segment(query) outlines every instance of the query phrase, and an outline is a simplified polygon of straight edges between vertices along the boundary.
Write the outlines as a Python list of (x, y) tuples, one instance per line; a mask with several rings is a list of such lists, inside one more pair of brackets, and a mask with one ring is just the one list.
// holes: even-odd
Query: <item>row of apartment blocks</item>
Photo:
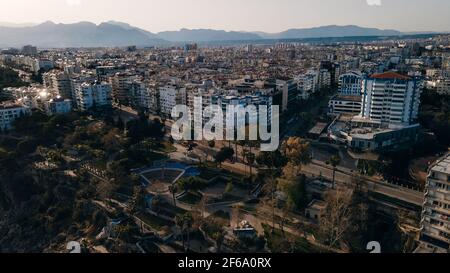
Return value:
[(0, 55), (0, 62), (6, 64), (12, 64), (16, 66), (22, 67), (34, 73), (36, 73), (41, 70), (47, 71), (53, 69), (55, 66), (54, 62), (48, 59), (44, 58), (40, 58), (32, 56), (24, 55)]
[[(19, 117), (18, 113), (30, 113), (32, 109), (37, 109), (42, 111), (49, 115), (63, 114), (71, 112), (75, 108), (81, 111), (86, 111), (94, 107), (108, 107), (112, 106), (111, 91), (111, 86), (106, 83), (89, 83), (85, 82), (76, 85), (69, 99), (62, 97), (57, 91), (40, 86), (35, 86), (15, 88), (5, 88), (2, 93), (9, 100), (8, 107), (0, 107), (0, 110), (5, 114), (0, 116), (0, 129), (5, 130), (10, 130), (15, 119)], [(14, 107), (14, 111), (10, 109), (12, 104)]]

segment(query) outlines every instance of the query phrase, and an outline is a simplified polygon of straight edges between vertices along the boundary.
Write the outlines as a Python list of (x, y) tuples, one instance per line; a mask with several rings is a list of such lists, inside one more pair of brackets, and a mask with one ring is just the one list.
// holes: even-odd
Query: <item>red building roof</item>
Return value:
[(390, 79), (407, 80), (411, 80), (411, 77), (399, 74), (400, 73), (392, 72), (386, 72), (384, 73), (374, 74), (370, 76), (370, 78), (377, 79)]

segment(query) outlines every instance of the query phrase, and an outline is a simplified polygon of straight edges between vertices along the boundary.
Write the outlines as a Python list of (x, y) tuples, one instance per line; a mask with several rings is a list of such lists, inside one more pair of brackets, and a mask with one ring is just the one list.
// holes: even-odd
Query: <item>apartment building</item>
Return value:
[(447, 155), (446, 157), (440, 160), (431, 167), (429, 173), (427, 180), (422, 216), (420, 241), (427, 247), (431, 249), (436, 249), (441, 252), (450, 252), (450, 155)]
[(130, 102), (131, 105), (134, 109), (148, 111), (150, 107), (150, 100), (151, 98), (150, 94), (150, 90), (147, 88), (146, 84), (139, 80), (135, 79), (125, 82), (125, 88), (129, 90)]
[[(267, 120), (269, 127), (271, 124), (272, 116), (272, 112), (273, 98), (271, 94), (268, 94), (268, 90), (262, 90), (260, 91), (256, 91), (250, 94), (246, 95), (237, 95), (237, 93), (232, 91), (227, 93), (235, 95), (212, 95), (212, 104), (217, 105), (221, 108), (224, 115), (224, 122), (226, 122), (227, 108), (229, 105), (234, 106), (239, 106), (246, 107), (252, 105), (256, 107), (258, 111), (258, 106), (267, 106)], [(247, 114), (245, 122), (247, 125), (250, 117)]]
[(0, 130), (4, 131), (12, 129), (14, 121), (21, 116), (30, 113), (30, 108), (25, 106), (24, 105), (13, 102), (6, 102), (0, 104)]
[(305, 100), (307, 100), (312, 94), (316, 93), (316, 92), (318, 88), (318, 76), (317, 71), (310, 70), (310, 71), (300, 75), (296, 78), (298, 86), (299, 98)]
[(427, 88), (434, 90), (439, 94), (444, 95), (450, 95), (450, 77), (446, 77), (448, 78), (439, 78), (432, 80), (427, 81)]
[(45, 108), (47, 115), (51, 115), (64, 114), (68, 113), (72, 111), (72, 101), (64, 98), (58, 97), (59, 98), (51, 99), (45, 103)]
[(76, 103), (79, 110), (84, 111), (88, 110), (95, 106), (103, 107), (107, 107), (112, 105), (112, 89), (111, 85), (105, 82), (102, 83), (97, 82), (93, 83), (83, 83), (75, 88)]
[(290, 105), (298, 99), (298, 84), (296, 80), (292, 79), (277, 79), (276, 82), (276, 89), (277, 93), (281, 93), (282, 97), (282, 101), (281, 108), (282, 111), (287, 111)]
[(63, 72), (48, 72), (50, 73), (45, 73), (43, 76), (43, 82), (44, 86), (48, 89), (51, 94), (55, 96), (59, 96), (63, 98), (64, 99), (69, 99), (69, 100), (73, 99), (72, 96), (73, 91), (71, 90), (73, 89), (71, 77), (67, 74)]
[(356, 71), (352, 71), (347, 73), (340, 76), (339, 79), (339, 84), (338, 82), (339, 88), (338, 92), (340, 95), (349, 96), (361, 96), (362, 87), (362, 83), (363, 77), (361, 73)]
[(131, 98), (127, 83), (131, 80), (132, 76), (132, 74), (119, 72), (110, 77), (109, 78), (109, 83), (111, 84), (112, 88), (112, 96), (115, 102), (124, 105), (130, 105), (131, 101), (130, 98)]
[(362, 91), (362, 108), (360, 116), (364, 119), (373, 123), (377, 123), (384, 127), (395, 128), (397, 127), (408, 126), (417, 122), (419, 110), (421, 91), (422, 93), (422, 84), (418, 79), (391, 72), (385, 72), (387, 73), (375, 74), (365, 78), (362, 83), (363, 86)]
[(319, 90), (323, 89), (327, 89), (331, 87), (333, 81), (332, 74), (329, 70), (325, 69), (322, 69), (318, 71), (318, 86)]
[(177, 105), (186, 105), (187, 100), (186, 95), (186, 89), (173, 85), (166, 85), (168, 86), (160, 87), (159, 90), (160, 110), (163, 115), (170, 117), (172, 112), (172, 109)]
[(23, 46), (22, 50), (22, 54), (27, 55), (36, 55), (38, 52), (37, 47), (30, 45), (26, 45), (24, 46)]

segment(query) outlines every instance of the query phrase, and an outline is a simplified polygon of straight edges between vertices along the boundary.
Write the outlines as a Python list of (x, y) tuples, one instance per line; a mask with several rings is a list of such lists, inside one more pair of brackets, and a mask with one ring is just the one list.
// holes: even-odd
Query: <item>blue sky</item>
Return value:
[(444, 0), (126, 0), (0, 0), (0, 22), (21, 23), (38, 23), (49, 20), (56, 22), (67, 23), (83, 21), (90, 21), (96, 23), (111, 20), (123, 21), (153, 32), (168, 30), (177, 30), (181, 28), (206, 28), (231, 30), (277, 32), (292, 28), (302, 28), (334, 24), (341, 25), (353, 24), (362, 26), (395, 29), (403, 31), (450, 31), (450, 0)]

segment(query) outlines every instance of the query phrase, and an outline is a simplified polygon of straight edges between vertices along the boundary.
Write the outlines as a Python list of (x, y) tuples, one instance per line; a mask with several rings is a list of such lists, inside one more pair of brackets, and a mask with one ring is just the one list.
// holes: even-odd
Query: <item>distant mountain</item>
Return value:
[(134, 45), (139, 46), (149, 46), (166, 44), (166, 42), (156, 37), (152, 33), (136, 28), (115, 23), (102, 23), (98, 25), (88, 22), (83, 22), (72, 24), (56, 24), (50, 21), (35, 26), (18, 28), (14, 27), (0, 27), (0, 46), (12, 46), (19, 47), (27, 44), (31, 44), (42, 48), (63, 47), (110, 47)]
[(247, 40), (257, 40), (262, 38), (255, 33), (243, 32), (232, 31), (228, 32), (223, 30), (201, 29), (192, 29), (194, 30), (186, 29), (182, 29), (178, 31), (167, 31), (158, 33), (157, 36), (162, 39), (172, 42), (203, 42), (224, 41)]
[(98, 25), (88, 22), (82, 22), (71, 24), (57, 24), (49, 21), (38, 25), (14, 24), (0, 23), (0, 47), (20, 47), (27, 44), (31, 44), (43, 48), (72, 47), (113, 47), (135, 45), (139, 47), (160, 45), (161, 46), (184, 42), (210, 42), (233, 41), (246, 41), (266, 39), (294, 39), (340, 37), (363, 36), (395, 36), (404, 34), (395, 30), (385, 30), (355, 26), (335, 26), (337, 25), (300, 29), (292, 29), (279, 33), (251, 32), (230, 31), (206, 29), (182, 29), (178, 31), (166, 31), (155, 34), (122, 22), (110, 21)]
[(152, 39), (159, 39), (157, 35), (148, 31), (132, 26), (130, 24), (122, 22), (114, 21), (108, 21), (107, 24), (115, 25), (123, 28), (129, 30), (136, 30)]
[(401, 35), (404, 33), (394, 30), (385, 30), (374, 28), (368, 28), (351, 25), (345, 26), (330, 25), (321, 27), (298, 29), (290, 29), (286, 31), (278, 33), (254, 32), (238, 32), (234, 31), (228, 32), (222, 30), (202, 29), (188, 30), (190, 29), (182, 29), (179, 31), (171, 31), (161, 32), (156, 35), (160, 38), (172, 42), (190, 41), (197, 42), (226, 41), (243, 40), (278, 39), (292, 39), (315, 38), (338, 37), (367, 36), (396, 36)]
[(396, 36), (401, 35), (404, 33), (394, 30), (385, 30), (374, 28), (369, 28), (361, 27), (353, 25), (343, 26), (331, 25), (329, 26), (325, 26), (312, 28), (296, 29), (290, 29), (286, 31), (279, 33), (270, 33), (258, 32), (254, 33), (265, 39), (291, 39), (314, 38), (339, 37), (366, 36)]

